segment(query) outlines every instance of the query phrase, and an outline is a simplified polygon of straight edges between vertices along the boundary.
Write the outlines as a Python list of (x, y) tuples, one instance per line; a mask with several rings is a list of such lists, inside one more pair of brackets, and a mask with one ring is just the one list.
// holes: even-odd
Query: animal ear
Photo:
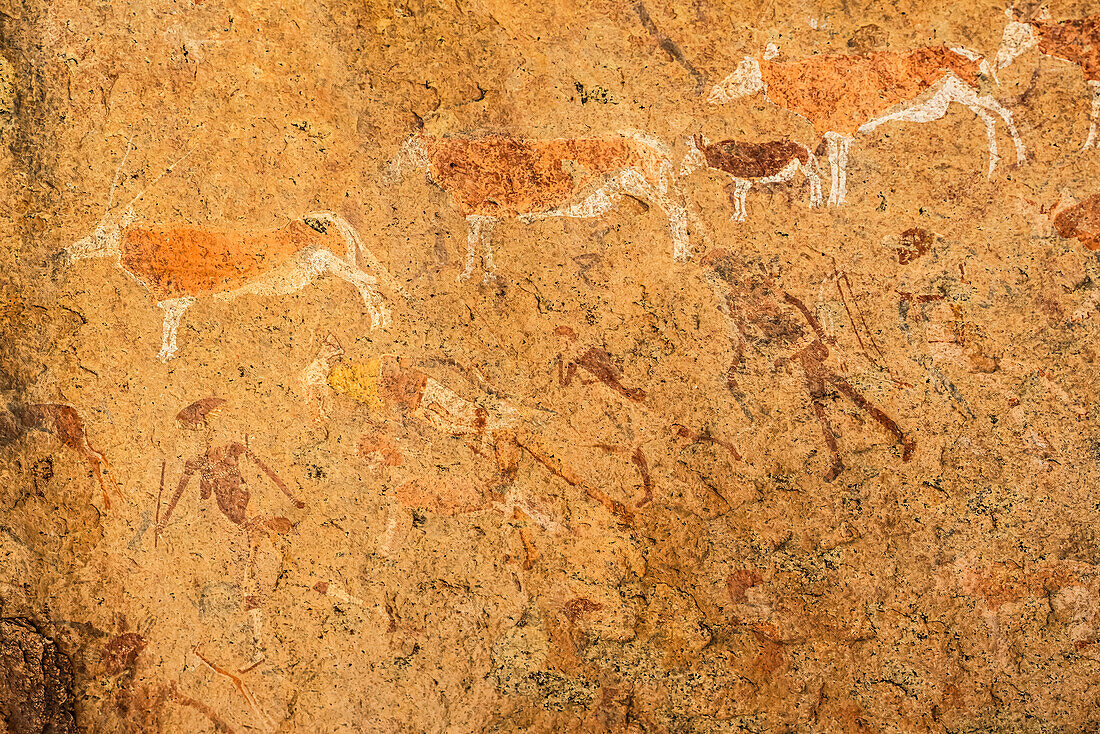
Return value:
[(773, 43), (768, 43), (765, 48), (763, 56), (764, 60), (772, 60), (779, 56), (779, 49), (777, 45)]
[(1049, 6), (1043, 5), (1035, 15), (1035, 20), (1044, 21), (1049, 21), (1051, 17)]
[(693, 138), (696, 147), (701, 150), (705, 147), (706, 143), (704, 137), (700, 134), (696, 134)]
[(302, 221), (317, 232), (323, 234), (327, 233), (327, 224), (319, 219), (311, 217), (304, 217)]

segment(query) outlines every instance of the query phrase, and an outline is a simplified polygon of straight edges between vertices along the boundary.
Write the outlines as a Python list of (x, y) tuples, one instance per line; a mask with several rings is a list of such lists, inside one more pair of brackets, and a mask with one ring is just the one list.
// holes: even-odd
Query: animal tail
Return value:
[(386, 182), (392, 183), (404, 175), (406, 170), (410, 168), (426, 168), (431, 164), (422, 141), (422, 134), (418, 131), (403, 142), (397, 154), (385, 163), (383, 170), (383, 177)]
[(332, 211), (311, 212), (308, 216), (331, 224), (336, 227), (345, 240), (348, 246), (347, 257), (350, 264), (362, 271), (364, 262), (370, 267), (373, 274), (390, 290), (408, 298), (409, 294), (388, 271), (370, 250), (364, 247), (360, 236), (357, 231), (346, 219)]

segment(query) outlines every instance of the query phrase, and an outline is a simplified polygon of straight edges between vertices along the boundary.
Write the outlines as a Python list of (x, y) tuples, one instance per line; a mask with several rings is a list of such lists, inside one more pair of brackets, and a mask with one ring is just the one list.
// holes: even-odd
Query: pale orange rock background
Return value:
[[(914, 50), (963, 46), (994, 62), (1009, 18), (1000, 2), (457, 2), (90, 2), (0, 2), (0, 232), (0, 732), (1079, 732), (1100, 727), (1100, 436), (1097, 401), (1100, 270), (1093, 248), (1100, 152), (1085, 149), (1094, 96), (1083, 67), (1028, 46), (1005, 67), (965, 79), (1011, 111), (1028, 159), (1016, 166), (1007, 129), (997, 122), (1001, 161), (990, 176), (985, 125), (957, 103), (933, 123), (893, 122), (853, 137), (844, 206), (807, 208), (806, 179), (752, 186), (744, 222), (731, 221), (730, 174), (704, 166), (680, 176), (689, 140), (788, 141), (819, 152), (823, 129), (777, 104), (780, 90), (710, 105), (707, 94), (749, 56), (785, 69), (843, 53), (817, 68), (881, 66)], [(416, 134), (435, 140), (510, 140), (532, 160), (477, 158), (504, 194), (475, 211), (439, 172), (407, 164), (407, 141)], [(607, 172), (636, 163), (639, 134), (666, 155), (672, 188), (655, 198), (613, 189), (599, 217), (514, 217), (598, 192)], [(93, 234), (113, 214), (128, 257), (67, 258), (64, 251)], [(476, 234), (468, 215), (502, 214), (490, 234), (495, 266), (459, 282)], [(234, 300), (198, 297), (181, 316), (173, 358), (160, 360), (166, 310), (158, 301), (233, 288)], [(685, 206), (692, 256), (674, 260), (675, 215), (661, 209), (680, 200)], [(1095, 1), (1050, 3), (1051, 21), (1095, 17)], [(845, 105), (876, 110), (895, 101), (854, 90)], [(329, 211), (359, 236), (360, 256), (344, 231), (314, 217)], [(1040, 6), (1019, 4), (1015, 18), (1039, 17)], [(816, 153), (828, 188), (827, 153)]]

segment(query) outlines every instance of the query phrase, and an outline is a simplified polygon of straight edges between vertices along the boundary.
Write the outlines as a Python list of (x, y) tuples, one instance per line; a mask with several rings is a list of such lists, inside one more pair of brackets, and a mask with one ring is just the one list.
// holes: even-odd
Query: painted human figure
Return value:
[(754, 271), (735, 254), (719, 250), (708, 255), (704, 262), (708, 269), (707, 276), (719, 299), (720, 309), (731, 323), (731, 339), (735, 355), (726, 379), (732, 390), (736, 390), (736, 376), (743, 366), (746, 348), (751, 347), (770, 357), (775, 367), (798, 366), (804, 376), (806, 389), (831, 457), (831, 465), (824, 477), (826, 481), (834, 481), (844, 469), (837, 437), (826, 412), (825, 403), (830, 386), (836, 389), (890, 433), (902, 450), (902, 461), (909, 461), (916, 443), (907, 437), (894, 420), (855, 389), (844, 376), (836, 373), (825, 363), (831, 353), (828, 344), (833, 343), (812, 311), (799, 299), (783, 289), (764, 273)]
[(177, 424), (187, 430), (204, 432), (205, 452), (186, 461), (179, 483), (162, 516), (158, 513), (155, 533), (158, 537), (165, 532), (171, 516), (183, 493), (195, 475), (199, 476), (200, 499), (206, 500), (213, 496), (221, 513), (241, 530), (247, 542), (248, 554), (244, 582), (244, 608), (248, 613), (252, 624), (258, 659), (262, 659), (259, 646), (259, 631), (262, 624), (259, 589), (254, 587), (256, 551), (263, 533), (286, 534), (293, 525), (287, 518), (264, 515), (248, 516), (248, 507), (251, 496), (240, 469), (241, 460), (246, 458), (252, 461), (297, 508), (305, 508), (305, 503), (295, 496), (283, 480), (244, 443), (234, 441), (220, 445), (213, 445), (208, 422), (226, 402), (220, 398), (212, 397), (193, 402), (176, 415)]
[[(625, 399), (630, 407), (641, 405), (647, 396), (644, 389), (624, 385), (622, 368), (604, 347), (589, 345), (579, 341), (575, 331), (570, 326), (558, 326), (553, 333), (559, 338), (560, 350), (556, 360), (558, 384), (563, 387), (568, 387), (577, 379), (583, 384), (600, 383)], [(649, 464), (640, 444), (624, 446), (617, 443), (600, 442), (597, 447), (607, 453), (626, 455), (637, 469), (642, 480), (642, 495), (635, 503), (636, 508), (643, 506), (652, 500), (653, 488)]]

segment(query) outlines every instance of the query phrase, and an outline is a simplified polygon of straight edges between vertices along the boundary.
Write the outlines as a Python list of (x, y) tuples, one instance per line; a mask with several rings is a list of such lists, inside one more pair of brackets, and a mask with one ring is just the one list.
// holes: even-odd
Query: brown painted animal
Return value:
[(1093, 251), (1100, 250), (1100, 194), (1096, 194), (1073, 206), (1063, 209), (1056, 214), (1054, 220), (1054, 226), (1059, 235), (1064, 238), (1075, 238), (1087, 249)]
[[(50, 403), (27, 404), (13, 403), (8, 405), (7, 414), (0, 414), (0, 446), (10, 445), (31, 431), (41, 431), (53, 434), (63, 445), (74, 451), (85, 461), (100, 485), (105, 508), (110, 509), (111, 505), (105, 476), (109, 471), (108, 462), (102, 453), (92, 448), (88, 440), (83, 420), (75, 408), (67, 405)], [(120, 484), (112, 483), (120, 497), (124, 496)]]
[(729, 140), (711, 144), (704, 136), (698, 135), (688, 139), (688, 151), (681, 164), (680, 176), (685, 176), (705, 166), (725, 172), (733, 178), (734, 190), (730, 197), (734, 210), (733, 221), (746, 221), (745, 197), (753, 184), (769, 184), (789, 181), (800, 171), (809, 183), (809, 207), (814, 208), (822, 205), (821, 184), (816, 156), (801, 144), (788, 140), (754, 143)]
[(1100, 12), (1086, 18), (1057, 21), (1050, 20), (1049, 12), (1045, 9), (1036, 15), (1031, 16), (1009, 7), (1006, 11), (1009, 20), (1002, 37), (1002, 42), (996, 58), (996, 68), (1005, 68), (1026, 51), (1037, 48), (1040, 53), (1067, 61), (1081, 67), (1085, 82), (1092, 91), (1089, 133), (1082, 150), (1098, 147), (1098, 119), (1100, 115)]
[(245, 294), (285, 295), (302, 289), (326, 271), (357, 287), (370, 315), (372, 329), (388, 325), (390, 317), (377, 288), (380, 281), (392, 291), (405, 292), (366, 248), (357, 232), (343, 217), (331, 212), (316, 212), (270, 232), (217, 232), (189, 225), (155, 226), (134, 223), (133, 206), (127, 206), (119, 217), (108, 212), (91, 235), (65, 249), (66, 260), (102, 257), (114, 258), (123, 271), (152, 292), (164, 314), (160, 360), (167, 361), (177, 352), (177, 331), (182, 315), (195, 300), (208, 297), (227, 301)]
[(517, 218), (525, 222), (552, 217), (592, 218), (602, 216), (617, 207), (624, 194), (650, 203), (661, 209), (668, 218), (676, 261), (690, 258), (686, 208), (675, 186), (674, 171), (666, 147), (641, 133), (623, 134), (616, 138), (549, 139), (535, 140), (496, 135), (478, 138), (440, 137), (419, 133), (407, 140), (393, 165), (395, 172), (410, 165), (427, 171), (429, 179), (448, 192), (468, 224), (468, 243), (465, 267), (457, 280), (465, 280), (473, 273), (479, 244), (483, 253), (484, 280), (492, 279), (495, 269), (491, 244), (491, 230), (501, 218)]
[(930, 122), (944, 117), (951, 101), (963, 104), (985, 123), (990, 153), (988, 173), (992, 175), (998, 161), (995, 114), (1004, 121), (1016, 146), (1017, 163), (1027, 158), (1010, 112), (990, 96), (979, 93), (979, 77), (992, 74), (987, 63), (978, 53), (961, 48), (927, 47), (854, 56), (835, 54), (813, 56), (786, 61), (775, 61), (778, 51), (771, 43), (760, 57), (745, 57), (736, 70), (714, 87), (707, 101), (713, 104), (726, 103), (761, 91), (776, 104), (809, 120), (827, 145), (831, 174), (830, 205), (840, 206), (846, 198), (846, 168), (850, 145), (855, 133), (868, 132), (889, 121)]

